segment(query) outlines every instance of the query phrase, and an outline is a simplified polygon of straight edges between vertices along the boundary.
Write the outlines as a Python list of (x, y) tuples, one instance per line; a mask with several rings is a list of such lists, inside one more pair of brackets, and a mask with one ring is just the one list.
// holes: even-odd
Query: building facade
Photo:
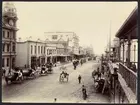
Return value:
[[(138, 65), (138, 33), (138, 25), (137, 21), (138, 11), (138, 7), (136, 7), (131, 13), (124, 23), (118, 31), (116, 35), (117, 38), (119, 38), (119, 57), (118, 55), (119, 61), (119, 69), (118, 71), (120, 84), (121, 90), (122, 92), (118, 95), (120, 95), (119, 99), (126, 97), (128, 103), (136, 103), (137, 101), (137, 71), (139, 70)], [(120, 80), (121, 77), (123, 79)], [(122, 80), (123, 80), (125, 82), (122, 82)], [(119, 89), (116, 90), (120, 91)], [(128, 88), (130, 89), (127, 89)]]
[(17, 16), (16, 9), (13, 3), (8, 3), (10, 2), (6, 3), (3, 5), (2, 18), (2, 67), (6, 68), (5, 67), (11, 68), (10, 69), (15, 67), (16, 57), (16, 33), (18, 29), (17, 28), (16, 23), (18, 19)]
[(69, 51), (72, 51), (71, 54), (78, 55), (79, 53), (79, 37), (75, 34), (77, 33), (71, 32), (46, 32), (45, 36), (48, 41), (56, 41), (56, 42), (60, 40), (60, 39), (64, 41), (68, 42), (68, 47), (69, 45), (68, 49), (69, 47)]
[(65, 41), (59, 40), (61, 41), (47, 41), (49, 40), (43, 41), (39, 40), (35, 41), (27, 40), (28, 41), (21, 42), (17, 42), (17, 51), (16, 49), (17, 54), (17, 58), (16, 65), (22, 67), (31, 67), (33, 68), (37, 66), (41, 66), (43, 64), (50, 63), (50, 62), (54, 63), (59, 62), (63, 62), (67, 61), (68, 55), (69, 57), (67, 47), (67, 42)]
[(39, 41), (35, 41), (27, 40), (28, 41), (21, 42), (17, 42), (17, 48), (16, 52), (17, 50), (17, 55), (16, 66), (25, 67), (29, 67), (40, 66), (40, 65), (45, 63), (45, 59), (46, 49), (45, 43), (42, 42), (38, 40)]

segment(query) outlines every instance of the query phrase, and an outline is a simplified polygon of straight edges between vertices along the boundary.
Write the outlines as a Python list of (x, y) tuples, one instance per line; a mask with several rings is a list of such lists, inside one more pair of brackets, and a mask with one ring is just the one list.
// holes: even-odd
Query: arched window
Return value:
[(15, 58), (13, 58), (12, 61), (12, 68), (16, 67), (15, 66)]
[(4, 43), (2, 44), (3, 52), (5, 52), (5, 44)]
[(4, 67), (5, 63), (5, 59), (3, 57), (2, 59), (2, 67)]
[(43, 52), (43, 46), (41, 46), (41, 55)]
[(12, 48), (13, 52), (15, 52), (15, 44), (14, 42)]

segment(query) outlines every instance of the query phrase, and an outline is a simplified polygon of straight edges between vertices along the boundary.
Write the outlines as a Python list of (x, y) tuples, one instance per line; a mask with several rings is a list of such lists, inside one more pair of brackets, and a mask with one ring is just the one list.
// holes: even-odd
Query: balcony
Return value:
[(11, 52), (11, 55), (10, 52), (2, 52), (2, 56), (11, 56), (9, 55), (14, 56), (16, 55), (16, 52)]
[(137, 94), (136, 87), (137, 89), (137, 74), (127, 67), (121, 63), (119, 63), (119, 72), (122, 76), (126, 82), (129, 88), (130, 86), (131, 90), (135, 93), (133, 94)]

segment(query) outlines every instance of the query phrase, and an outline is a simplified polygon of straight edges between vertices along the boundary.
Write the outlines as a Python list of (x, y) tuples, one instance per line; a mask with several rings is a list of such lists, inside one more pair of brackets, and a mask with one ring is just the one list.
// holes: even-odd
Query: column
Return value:
[(124, 40), (124, 38), (122, 43), (123, 45), (123, 65), (124, 63), (124, 51), (125, 49)]
[(128, 39), (128, 49), (127, 54), (128, 52), (128, 58), (127, 56), (128, 60), (127, 66), (130, 67), (130, 56), (131, 44), (131, 36), (129, 34)]
[(65, 62), (67, 62), (67, 55), (65, 58)]
[(45, 65), (47, 62), (47, 56), (45, 56)]
[(118, 52), (118, 58), (120, 59), (118, 59), (120, 63), (121, 59), (121, 39), (119, 39), (119, 43)]

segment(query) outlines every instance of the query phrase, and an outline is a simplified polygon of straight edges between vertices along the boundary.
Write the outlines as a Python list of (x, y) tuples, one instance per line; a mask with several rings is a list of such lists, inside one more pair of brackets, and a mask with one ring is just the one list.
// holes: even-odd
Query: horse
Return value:
[(23, 80), (23, 77), (22, 72), (14, 73), (16, 72), (10, 72), (10, 75), (9, 73), (5, 75), (5, 80), (7, 85), (9, 80), (10, 81), (12, 82), (10, 83), (16, 82), (20, 82), (20, 84)]
[[(101, 73), (98, 71), (94, 70), (92, 73), (92, 76), (94, 80), (95, 83), (96, 81), (97, 79), (98, 81), (99, 76), (101, 79)], [(94, 77), (97, 76), (97, 78)]]
[(67, 73), (61, 73), (60, 76), (59, 80), (60, 82), (64, 82), (65, 77), (66, 78), (68, 83), (69, 74)]

